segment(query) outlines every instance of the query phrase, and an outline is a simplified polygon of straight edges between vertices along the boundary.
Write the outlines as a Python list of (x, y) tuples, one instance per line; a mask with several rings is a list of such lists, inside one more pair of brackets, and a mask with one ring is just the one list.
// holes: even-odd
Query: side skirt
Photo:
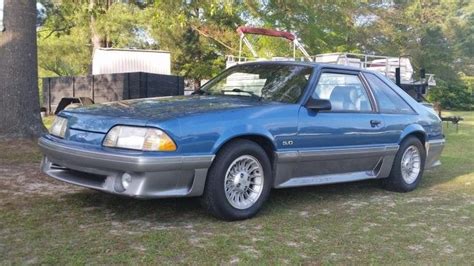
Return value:
[(399, 147), (394, 145), (394, 146), (377, 147), (376, 149), (356, 149), (321, 151), (313, 152), (314, 154), (310, 160), (312, 161), (325, 160), (336, 160), (342, 158), (363, 156), (369, 153), (374, 153), (381, 157), (372, 170), (329, 174), (310, 176), (294, 176), (293, 171), (300, 161), (304, 160), (308, 160), (307, 154), (296, 151), (277, 153), (277, 160), (274, 166), (275, 181), (274, 188), (282, 188), (306, 186), (329, 184), (335, 183), (350, 182), (370, 179), (385, 178), (389, 176), (396, 153)]
[(294, 187), (307, 186), (328, 184), (337, 183), (350, 182), (369, 179), (374, 179), (378, 177), (372, 172), (351, 172), (353, 173), (334, 174), (317, 176), (292, 178), (285, 182), (277, 186), (276, 188), (281, 188)]

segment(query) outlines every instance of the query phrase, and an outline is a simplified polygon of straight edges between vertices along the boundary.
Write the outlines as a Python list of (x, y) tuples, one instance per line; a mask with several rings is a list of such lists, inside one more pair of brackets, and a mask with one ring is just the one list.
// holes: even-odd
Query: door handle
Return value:
[(382, 122), (379, 120), (371, 120), (370, 123), (372, 127), (376, 127), (380, 125)]

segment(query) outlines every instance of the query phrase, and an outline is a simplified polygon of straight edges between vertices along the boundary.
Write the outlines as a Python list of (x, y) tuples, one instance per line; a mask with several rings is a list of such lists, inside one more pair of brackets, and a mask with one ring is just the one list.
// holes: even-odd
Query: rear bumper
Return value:
[(425, 169), (430, 169), (438, 166), (441, 165), (440, 159), (442, 151), (443, 151), (445, 143), (445, 139), (440, 139), (438, 140), (433, 140), (427, 141), (425, 145), (426, 151), (426, 156)]
[[(150, 198), (196, 196), (202, 195), (208, 170), (215, 156), (211, 155), (187, 156), (145, 156), (139, 152), (122, 153), (110, 151), (95, 151), (67, 145), (42, 137), (38, 142), (40, 148), (44, 155), (41, 167), (43, 172), (56, 179), (73, 184), (119, 195), (141, 198)], [(127, 189), (123, 188), (121, 179), (124, 172), (132, 175), (132, 181)]]

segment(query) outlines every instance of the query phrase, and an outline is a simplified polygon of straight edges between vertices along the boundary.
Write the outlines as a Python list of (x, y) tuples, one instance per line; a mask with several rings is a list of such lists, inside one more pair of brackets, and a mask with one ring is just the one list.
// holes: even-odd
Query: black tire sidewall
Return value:
[[(416, 189), (421, 181), (424, 171), (425, 164), (426, 158), (426, 151), (423, 145), (419, 139), (415, 137), (408, 137), (401, 143), (400, 148), (395, 158), (393, 167), (388, 181), (388, 187), (389, 189), (401, 192), (407, 192)], [(411, 146), (417, 147), (420, 154), (420, 171), (416, 179), (413, 183), (409, 184), (403, 179), (401, 162), (404, 152)]]
[[(273, 183), (271, 163), (265, 151), (257, 144), (248, 140), (237, 140), (223, 147), (216, 157), (210, 169), (208, 174), (204, 196), (207, 203), (208, 208), (214, 215), (227, 220), (238, 220), (250, 218), (258, 212), (268, 197)], [(234, 160), (243, 155), (249, 155), (257, 159), (263, 168), (264, 176), (263, 189), (259, 198), (252, 206), (247, 209), (238, 209), (234, 207), (229, 203), (224, 190), (225, 175), (230, 165)]]

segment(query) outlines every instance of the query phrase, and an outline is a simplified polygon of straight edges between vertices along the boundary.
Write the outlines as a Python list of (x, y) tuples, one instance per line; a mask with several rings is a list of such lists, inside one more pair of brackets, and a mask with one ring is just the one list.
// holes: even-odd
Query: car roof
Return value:
[(356, 71), (372, 73), (377, 73), (376, 71), (368, 70), (367, 69), (341, 65), (335, 64), (320, 63), (304, 61), (274, 61), (267, 60), (263, 61), (258, 61), (246, 62), (240, 63), (234, 66), (245, 65), (259, 65), (263, 64), (267, 65), (297, 65), (313, 67), (322, 68), (328, 68), (342, 70)]

